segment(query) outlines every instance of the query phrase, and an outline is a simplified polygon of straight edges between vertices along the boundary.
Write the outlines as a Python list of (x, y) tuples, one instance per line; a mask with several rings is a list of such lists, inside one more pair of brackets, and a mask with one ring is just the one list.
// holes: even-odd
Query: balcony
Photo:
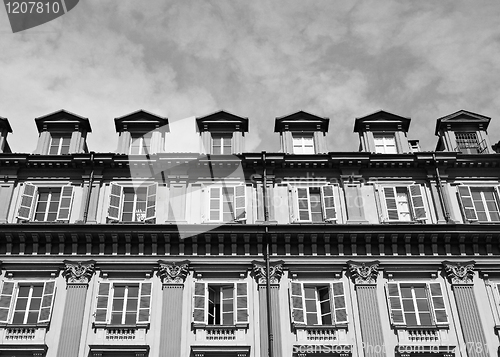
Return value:
[(247, 325), (243, 326), (237, 325), (203, 325), (201, 326), (196, 326), (195, 331), (196, 341), (207, 342), (214, 342), (219, 343), (227, 341), (227, 342), (236, 341), (245, 341), (246, 335)]
[(406, 356), (419, 353), (437, 353), (447, 355), (454, 355), (454, 352), (456, 345), (455, 341), (450, 340), (449, 329), (439, 329), (435, 327), (426, 327), (412, 328), (410, 327), (405, 329), (401, 329), (397, 331), (398, 339), (398, 344), (396, 348), (396, 351), (403, 356)]

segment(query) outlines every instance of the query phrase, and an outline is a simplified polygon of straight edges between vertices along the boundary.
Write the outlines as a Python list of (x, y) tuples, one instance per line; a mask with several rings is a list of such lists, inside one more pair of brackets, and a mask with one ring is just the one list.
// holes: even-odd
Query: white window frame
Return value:
[[(243, 223), (246, 222), (248, 214), (247, 201), (246, 184), (240, 184), (214, 185), (205, 186), (203, 189), (207, 201), (205, 222), (210, 223), (223, 222), (227, 223), (234, 222), (239, 222)], [(224, 197), (223, 190), (226, 189), (232, 189), (233, 193), (232, 211), (231, 213), (235, 220), (228, 221), (224, 221)], [(211, 198), (212, 190), (219, 190), (219, 198)], [(218, 219), (212, 219), (211, 213), (214, 211), (218, 211)], [(218, 201), (218, 208), (212, 208), (211, 205), (212, 201)], [(237, 195), (237, 187), (239, 187), (240, 195)], [(242, 212), (241, 213), (237, 215), (238, 212)]]
[[(72, 136), (71, 134), (61, 133), (51, 133), (50, 137), (50, 141), (49, 145), (48, 154), (53, 155), (65, 155), (69, 154), (69, 152), (71, 145), (71, 140)], [(63, 145), (62, 145), (64, 137), (65, 138), (69, 138), (68, 152), (66, 153), (61, 153), (62, 149)], [(57, 153), (53, 154), (50, 154), (51, 148), (57, 146)], [(58, 140), (57, 145), (53, 145), (53, 144), (55, 140)]]
[[(291, 219), (292, 223), (313, 223), (312, 216), (310, 192), (312, 190), (319, 190), (322, 219), (320, 222), (313, 222), (316, 223), (323, 223), (327, 222), (331, 223), (335, 223), (339, 220), (340, 208), (340, 203), (338, 200), (339, 195), (338, 190), (338, 185), (334, 184), (324, 184), (316, 186), (308, 185), (310, 186), (301, 186), (290, 184), (288, 184), (288, 188), (290, 196)], [(302, 220), (300, 213), (306, 211), (306, 209), (300, 207), (299, 198), (299, 190), (305, 190), (307, 203), (307, 218)]]
[[(151, 150), (151, 146), (152, 134), (151, 132), (147, 132), (143, 134), (133, 133), (131, 133), (131, 136), (129, 150), (129, 155), (145, 155), (149, 154)], [(138, 143), (138, 147), (139, 151), (138, 153), (132, 153), (132, 151), (134, 147), (134, 143)], [(149, 145), (148, 143), (149, 140)]]
[[(374, 146), (375, 153), (384, 154), (395, 154), (399, 153), (395, 133), (373, 133), (374, 142), (375, 148)], [(387, 150), (393, 148), (395, 150)], [(378, 142), (382, 145), (376, 143)]]
[[(211, 153), (215, 155), (215, 139), (220, 139), (221, 147), (220, 145), (221, 151), (218, 155), (228, 155), (232, 154), (233, 150), (233, 137), (232, 133), (211, 133)], [(227, 149), (230, 152), (226, 152)]]
[[(401, 183), (397, 184), (391, 183), (393, 184), (381, 184), (374, 186), (378, 194), (376, 196), (378, 199), (381, 211), (380, 214), (380, 218), (381, 222), (390, 223), (409, 223), (420, 222), (425, 223), (430, 219), (429, 214), (430, 209), (428, 203), (426, 189), (425, 185), (415, 183), (405, 184)], [(406, 197), (410, 220), (405, 220), (401, 219), (403, 214), (398, 203), (398, 190), (404, 189)], [(395, 209), (388, 206), (387, 201), (394, 199), (396, 205)], [(392, 218), (390, 211), (396, 211), (398, 216), (397, 219)], [(392, 190), (394, 197), (388, 196), (386, 195)]]
[[(490, 212), (486, 203), (484, 196), (484, 191), (489, 190), (493, 191), (493, 195), (495, 199), (495, 204), (498, 212), (500, 213), (500, 186), (496, 186), (476, 184), (471, 184), (469, 185), (461, 185), (457, 186), (457, 193), (462, 213), (463, 218), (465, 222), (492, 223), (500, 223), (500, 221), (492, 221)], [(477, 190), (480, 189), (481, 200), (486, 210), (484, 211), (487, 217), (486, 221), (482, 220), (480, 221), (477, 214), (477, 210), (476, 203), (472, 197), (472, 190)], [(468, 201), (467, 201), (470, 196), (470, 203), (473, 205), (471, 206)], [(471, 217), (466, 217), (469, 215), (467, 213), (474, 215)], [(468, 191), (468, 194), (463, 195), (466, 191)]]
[[(138, 219), (138, 212), (136, 212), (137, 200), (137, 194), (134, 190), (134, 212), (132, 221), (124, 221), (129, 223), (153, 222), (156, 218), (157, 205), (158, 183), (154, 182), (148, 183), (143, 183), (143, 185), (139, 186), (128, 183), (111, 182), (109, 186), (110, 187), (108, 200), (107, 219), (112, 222), (124, 222), (123, 219), (124, 193), (124, 189), (129, 189), (146, 188), (146, 209), (144, 213), (144, 219)], [(118, 205), (115, 204), (116, 201)]]
[(292, 132), (292, 142), (293, 154), (315, 154), (316, 152), (314, 138), (314, 133), (298, 133)]
[[(56, 218), (54, 221), (47, 221), (45, 220), (37, 222), (69, 222), (71, 217), (72, 210), (72, 206), (74, 198), (75, 186), (70, 184), (64, 185), (39, 185), (29, 182), (25, 182), (23, 185), (17, 212), (17, 218), (21, 221), (27, 221), (34, 222), (36, 212), (39, 201), (40, 190), (59, 190), (60, 194)], [(44, 217), (46, 220), (49, 207), (49, 205), (47, 205)]]

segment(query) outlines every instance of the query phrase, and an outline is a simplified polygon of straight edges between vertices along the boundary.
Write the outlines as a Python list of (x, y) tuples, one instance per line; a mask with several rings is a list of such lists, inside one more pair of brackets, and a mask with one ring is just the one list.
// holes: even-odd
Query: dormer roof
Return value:
[(56, 130), (68, 131), (70, 132), (76, 130), (82, 131), (91, 132), (91, 128), (89, 120), (76, 114), (70, 112), (63, 109), (46, 115), (41, 117), (35, 118), (36, 125), (39, 132), (46, 131), (58, 131)]
[(329, 123), (330, 119), (326, 117), (322, 117), (303, 111), (299, 111), (294, 113), (279, 117), (275, 118), (275, 125), (274, 132), (293, 131), (313, 131), (328, 132)]
[(399, 131), (408, 132), (411, 120), (409, 117), (405, 117), (382, 110), (378, 111), (360, 118), (356, 118), (355, 121), (354, 132), (375, 131)]
[(442, 130), (454, 130), (458, 128), (468, 130), (477, 129), (482, 130), (486, 130), (490, 122), (491, 118), (475, 113), (463, 110), (461, 110), (452, 114), (439, 118), (436, 123), (435, 135), (438, 135), (438, 132)]
[(215, 131), (238, 132), (236, 131), (244, 132), (248, 132), (248, 118), (244, 117), (241, 117), (224, 110), (220, 110), (211, 114), (201, 117), (196, 118), (197, 127), (200, 132), (207, 131)]
[(168, 130), (168, 117), (162, 117), (141, 109), (136, 111), (114, 119), (115, 123), (115, 127), (117, 132), (140, 130), (141, 131), (150, 131), (167, 125), (167, 132)]
[(0, 118), (0, 131), (4, 129), (5, 130), (7, 130), (7, 132), (12, 133), (12, 129), (7, 118), (1, 117)]

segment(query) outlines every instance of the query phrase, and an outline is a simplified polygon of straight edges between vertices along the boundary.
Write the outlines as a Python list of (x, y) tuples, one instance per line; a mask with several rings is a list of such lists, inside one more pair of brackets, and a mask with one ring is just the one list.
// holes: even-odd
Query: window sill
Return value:
[(311, 329), (320, 330), (345, 329), (345, 331), (348, 327), (348, 324), (326, 325), (309, 325), (294, 323), (293, 325), (294, 329), (313, 330)]
[(203, 329), (207, 330), (226, 329), (234, 329), (232, 330), (241, 329), (248, 329), (249, 327), (249, 323), (238, 324), (232, 325), (213, 325), (205, 324), (193, 323), (192, 325), (193, 329)]
[(149, 329), (150, 325), (149, 323), (143, 324), (113, 324), (97, 323), (93, 322), (93, 327), (97, 329)]
[(432, 330), (445, 329), (449, 329), (449, 325), (393, 325), (393, 327), (397, 330)]
[(49, 323), (45, 323), (29, 324), (6, 324), (2, 323), (1, 325), (0, 323), (0, 328), (47, 328), (49, 327)]

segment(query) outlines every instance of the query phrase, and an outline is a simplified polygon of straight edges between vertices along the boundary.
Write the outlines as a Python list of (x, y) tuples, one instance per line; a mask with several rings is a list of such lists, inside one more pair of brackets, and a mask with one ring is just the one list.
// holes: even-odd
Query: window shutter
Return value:
[(297, 217), (299, 222), (310, 222), (311, 220), (310, 199), (309, 192), (309, 188), (301, 187), (296, 188), (297, 192)]
[(16, 283), (7, 281), (4, 281), (1, 292), (0, 297), (0, 323), (8, 323), (9, 317), (9, 313), (12, 302), (15, 287)]
[(50, 320), (53, 304), (55, 293), (55, 281), (48, 281), (44, 283), (44, 284), (42, 301), (38, 321), (40, 323), (49, 322)]
[(221, 221), (222, 219), (222, 204), (221, 200), (222, 192), (222, 187), (209, 187), (208, 190), (209, 195), (208, 200), (208, 222)]
[(206, 324), (208, 323), (207, 304), (207, 284), (205, 283), (196, 282), (195, 284), (193, 300), (193, 322), (197, 323)]
[(139, 302), (137, 319), (137, 323), (141, 324), (142, 323), (150, 323), (150, 316), (152, 284), (151, 282), (142, 282), (140, 285), (140, 295), (139, 293), (140, 298)]
[(297, 188), (290, 185), (288, 185), (289, 197), (289, 205), (290, 219), (292, 223), (294, 223), (298, 221), (298, 199)]
[(458, 186), (458, 190), (461, 204), (466, 220), (471, 221), (477, 221), (478, 219), (477, 215), (472, 198), (470, 187), (465, 185), (460, 185), (462, 186)]
[(234, 187), (234, 202), (235, 212), (234, 216), (236, 221), (244, 221), (247, 219), (246, 208), (246, 184), (242, 184)]
[(107, 321), (108, 304), (110, 292), (111, 283), (105, 282), (99, 282), (97, 301), (95, 316), (95, 323), (106, 323)]
[(337, 324), (342, 324), (348, 322), (347, 310), (346, 306), (344, 285), (343, 282), (336, 282), (331, 284), (331, 299), (333, 303), (333, 320)]
[(398, 283), (387, 283), (386, 288), (388, 302), (390, 314), (390, 318), (393, 325), (406, 325), (403, 309), (400, 288)]
[(433, 308), (434, 316), (436, 325), (448, 324), (448, 319), (445, 306), (443, 293), (442, 292), (441, 284), (438, 281), (433, 283), (428, 283), (428, 289), (430, 296), (431, 304)]
[(37, 194), (37, 186), (30, 183), (25, 183), (23, 193), (21, 197), (21, 201), (18, 212), (18, 218), (24, 220), (31, 220), (31, 214)]
[(399, 220), (399, 216), (397, 208), (395, 187), (384, 187), (383, 190), (385, 198), (385, 202), (387, 215), (386, 219), (389, 220)]
[(296, 282), (290, 282), (290, 300), (292, 323), (305, 324), (304, 308), (303, 297), (303, 284)]
[(70, 185), (62, 186), (60, 200), (58, 209), (57, 218), (58, 221), (69, 221), (71, 209), (73, 198), (74, 187)]
[(108, 215), (108, 219), (116, 221), (120, 221), (120, 217), (121, 205), (123, 194), (123, 187), (117, 184), (113, 183), (111, 183), (111, 190), (109, 204)]
[(147, 194), (146, 215), (146, 220), (151, 220), (155, 218), (156, 218), (156, 201), (157, 187), (157, 183), (156, 183), (149, 185), (147, 188)]
[(324, 220), (328, 222), (336, 220), (336, 213), (334, 197), (334, 185), (326, 185), (321, 187), (322, 206), (323, 210), (323, 214)]
[(249, 323), (248, 304), (248, 300), (247, 283), (246, 282), (242, 283), (236, 283), (236, 323)]
[(409, 190), (411, 201), (412, 208), (413, 212), (413, 216), (414, 220), (426, 220), (427, 218), (426, 210), (425, 210), (423, 194), (421, 185), (416, 184), (409, 186)]

